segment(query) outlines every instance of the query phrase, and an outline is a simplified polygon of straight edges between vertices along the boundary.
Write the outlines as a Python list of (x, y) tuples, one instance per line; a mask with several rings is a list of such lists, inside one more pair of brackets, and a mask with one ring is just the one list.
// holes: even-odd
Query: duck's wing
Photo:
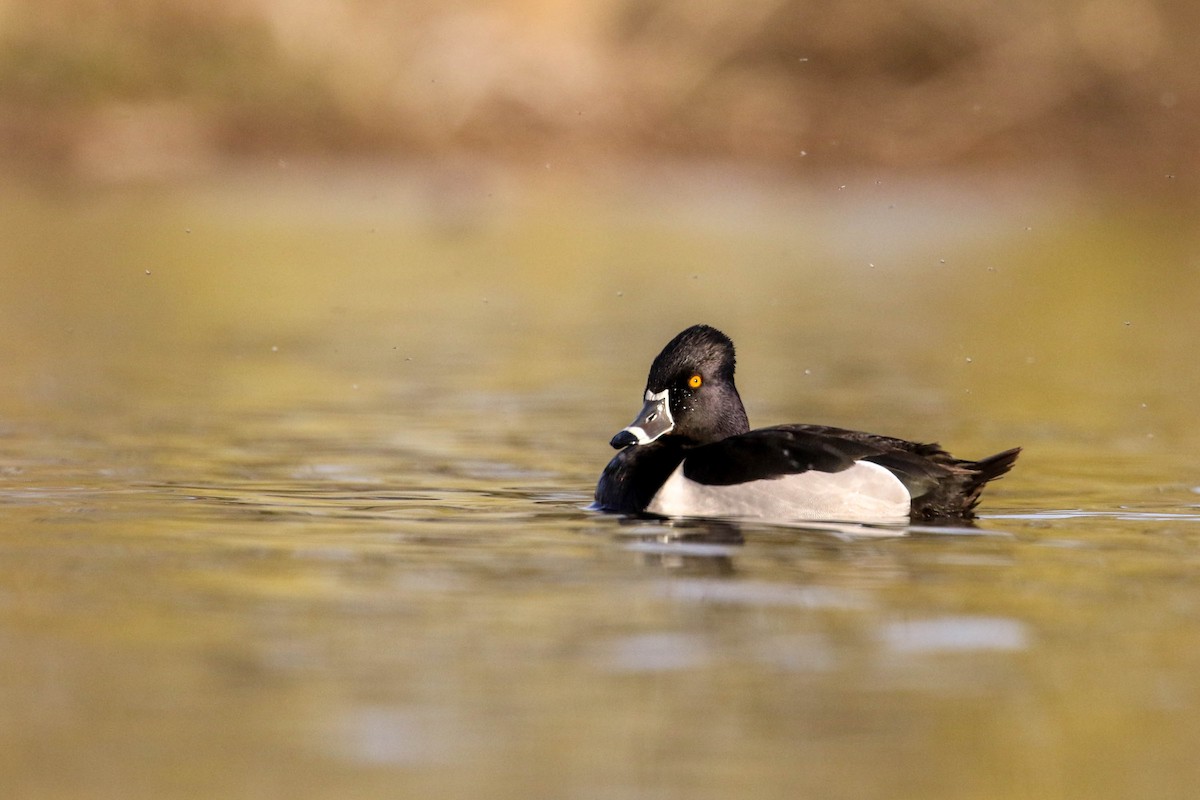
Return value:
[(848, 469), (860, 461), (869, 461), (886, 468), (902, 482), (912, 497), (917, 498), (935, 489), (951, 468), (955, 460), (938, 446), (826, 426), (808, 425), (784, 425), (756, 430), (689, 450), (684, 462), (684, 474), (689, 480), (708, 485), (724, 486), (775, 478), (811, 471), (835, 473)]
[(684, 475), (695, 482), (710, 485), (732, 485), (755, 480), (778, 478), (809, 471), (835, 473), (848, 469), (860, 461), (871, 462), (885, 468), (903, 484), (911, 496), (913, 516), (925, 519), (950, 518), (970, 518), (985, 484), (1002, 476), (1011, 469), (1021, 450), (1016, 447), (978, 461), (956, 459), (935, 443), (923, 443), (832, 427), (811, 425), (785, 425), (757, 430), (691, 450), (684, 463)]

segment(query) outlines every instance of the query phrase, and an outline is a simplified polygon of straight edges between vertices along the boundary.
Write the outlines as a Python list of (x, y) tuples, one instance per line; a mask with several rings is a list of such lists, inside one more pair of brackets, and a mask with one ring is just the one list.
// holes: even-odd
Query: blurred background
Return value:
[[(837, 389), (841, 424), (885, 425), (895, 410), (865, 406), (881, 381), (948, 386), (974, 364), (956, 404), (979, 420), (1017, 414), (1040, 423), (1085, 392), (1100, 397), (1127, 383), (1177, 404), (1200, 380), (1190, 361), (1200, 244), (1200, 6), (1179, 0), (1018, 0), (1006, 4), (908, 0), (882, 5), (764, 0), (701, 4), (664, 0), (585, 3), (508, 2), (0, 0), (0, 219), (7, 287), (0, 327), (12, 349), (10, 400), (82, 384), (86, 398), (121, 386), (132, 371), (190, 398), (203, 382), (176, 348), (261, 348), (290, 341), (293, 355), (322, 348), (373, 373), (393, 370), (392, 349), (425, 354), (447, 374), (491, 351), (496, 386), (561, 387), (577, 367), (563, 351), (598, 355), (640, 374), (653, 346), (700, 318), (722, 326), (788, 375), (800, 355), (814, 360), (806, 381), (768, 379), (747, 394), (800, 419)], [(1097, 414), (1124, 425), (1127, 409), (1099, 403), (1058, 421), (1093, 431)], [(409, 364), (412, 385), (435, 380)], [(1180, 406), (1171, 429), (1190, 430)]]
[[(851, 800), (1193, 797), (1199, 782), (1200, 391), (1200, 4), (1193, 0), (583, 1), (0, 0), (0, 796), (21, 799), (492, 797), (633, 800), (824, 797)], [(1025, 446), (1018, 468), (986, 493), (979, 527), (870, 538), (764, 526), (731, 532), (623, 521), (585, 511), (614, 433), (637, 412), (649, 362), (673, 334), (699, 321), (723, 328), (739, 345), (738, 383), (753, 425), (810, 421), (941, 443), (964, 458)]]
[(770, 0), (700, 4), (672, 0), (623, 0), (605, 3), (301, 1), (3, 0), (0, 4), (0, 148), (8, 161), (41, 169), (50, 164), (86, 175), (129, 178), (195, 173), (229, 156), (379, 157), (429, 160), (464, 154), (518, 162), (683, 158), (747, 162), (798, 175), (853, 164), (914, 171), (969, 166), (1035, 168), (1048, 163), (1093, 177), (1116, 177), (1149, 191), (1167, 175), (1195, 181), (1200, 120), (1200, 6), (1183, 0), (1016, 0), (1006, 3), (905, 0), (881, 5)]

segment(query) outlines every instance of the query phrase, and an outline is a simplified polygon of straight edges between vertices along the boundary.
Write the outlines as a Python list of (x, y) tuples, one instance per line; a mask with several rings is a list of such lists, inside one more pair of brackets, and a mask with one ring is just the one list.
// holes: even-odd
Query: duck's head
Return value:
[(652, 363), (644, 394), (645, 405), (634, 421), (615, 435), (609, 443), (615, 448), (648, 444), (666, 435), (677, 437), (685, 444), (704, 444), (749, 431), (749, 426), (743, 405), (734, 383), (735, 355), (732, 341), (720, 331), (705, 325), (695, 325), (683, 331), (670, 341)]

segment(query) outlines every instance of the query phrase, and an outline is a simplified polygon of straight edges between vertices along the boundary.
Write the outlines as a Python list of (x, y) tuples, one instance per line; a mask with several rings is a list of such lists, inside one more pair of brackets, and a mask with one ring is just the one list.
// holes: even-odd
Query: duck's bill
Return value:
[(670, 412), (668, 390), (656, 393), (647, 390), (645, 404), (634, 421), (615, 435), (610, 442), (612, 447), (619, 449), (632, 445), (640, 445), (649, 444), (673, 429), (674, 422)]

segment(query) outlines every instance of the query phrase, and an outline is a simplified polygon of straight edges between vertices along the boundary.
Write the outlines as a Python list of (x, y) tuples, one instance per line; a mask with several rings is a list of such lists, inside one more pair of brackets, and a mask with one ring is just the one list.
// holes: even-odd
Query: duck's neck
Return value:
[(747, 415), (735, 388), (722, 396), (721, 406), (714, 413), (708, 416), (709, 423), (703, 427), (691, 430), (687, 440), (687, 446), (698, 446), (711, 443), (748, 432), (750, 428)]
[(725, 419), (721, 438), (726, 438), (730, 436), (743, 434), (749, 432), (750, 428), (748, 417), (740, 398), (734, 389), (735, 408), (730, 411)]

